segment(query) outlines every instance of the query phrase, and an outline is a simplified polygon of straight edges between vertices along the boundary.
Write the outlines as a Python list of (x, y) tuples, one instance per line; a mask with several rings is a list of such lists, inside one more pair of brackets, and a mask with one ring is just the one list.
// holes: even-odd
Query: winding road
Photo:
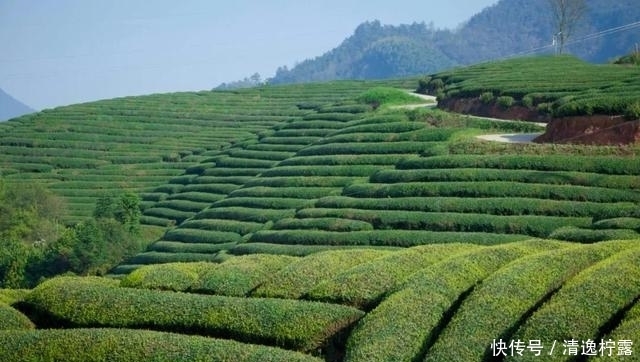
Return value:
[[(535, 133), (520, 133), (498, 134), (488, 134), (475, 136), (476, 138), (488, 141), (502, 142), (507, 143), (530, 143), (537, 137), (543, 134), (543, 132), (537, 132)], [(412, 95), (424, 99), (430, 103), (411, 104), (393, 107), (396, 108), (408, 109), (427, 108), (433, 108), (437, 106), (437, 102), (436, 97), (412, 92), (408, 92)], [(465, 115), (474, 118), (491, 120), (497, 122), (512, 122), (509, 120), (469, 115)], [(546, 128), (547, 123), (534, 123), (542, 128)]]

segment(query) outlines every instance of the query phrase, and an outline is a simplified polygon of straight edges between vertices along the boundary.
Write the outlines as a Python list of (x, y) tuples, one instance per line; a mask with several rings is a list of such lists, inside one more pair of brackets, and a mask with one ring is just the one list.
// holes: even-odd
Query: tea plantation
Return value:
[[(501, 122), (452, 114), (431, 108), (404, 109), (396, 105), (423, 102), (405, 95), (419, 83), (417, 79), (398, 80), (271, 86), (243, 90), (169, 94), (108, 100), (48, 110), (0, 124), (0, 173), (7, 183), (29, 180), (46, 185), (72, 205), (65, 221), (71, 223), (90, 216), (99, 197), (127, 190), (142, 196), (142, 224), (162, 230), (162, 237), (103, 276), (61, 276), (44, 281), (31, 290), (0, 290), (0, 356), (2, 361), (356, 361), (637, 360), (640, 330), (640, 146), (599, 146), (495, 143), (474, 138), (480, 134), (540, 132), (540, 126), (525, 122)], [(599, 75), (589, 80), (604, 90), (608, 76)], [(612, 88), (627, 79), (626, 73), (611, 75)], [(512, 74), (514, 65), (529, 59), (505, 63), (503, 74)], [(457, 77), (457, 70), (433, 78)], [(595, 347), (593, 357), (579, 355)], [(474, 67), (459, 72), (477, 72)]]

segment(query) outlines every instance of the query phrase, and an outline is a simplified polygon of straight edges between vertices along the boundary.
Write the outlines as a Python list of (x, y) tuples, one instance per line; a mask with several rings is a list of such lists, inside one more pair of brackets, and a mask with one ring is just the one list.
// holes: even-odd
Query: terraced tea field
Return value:
[(405, 90), (415, 88), (416, 80), (378, 82), (351, 82), (258, 88), (233, 92), (202, 92), (117, 99), (60, 108), (0, 124), (2, 177), (12, 182), (29, 179), (44, 183), (73, 204), (69, 222), (89, 216), (98, 196), (121, 190), (137, 191), (143, 198), (143, 223), (166, 231), (148, 249), (116, 266), (107, 277), (59, 277), (45, 281), (32, 290), (0, 290), (0, 355), (3, 361), (41, 360), (268, 361), (422, 361), (587, 360), (587, 356), (571, 356), (572, 341), (586, 348), (595, 345), (600, 359), (637, 360), (636, 344), (639, 340), (640, 256), (640, 147), (605, 147), (543, 144), (502, 144), (476, 139), (480, 134), (538, 132), (541, 127), (527, 122), (499, 122), (462, 116), (431, 109), (407, 109), (357, 102), (372, 88), (383, 86)]

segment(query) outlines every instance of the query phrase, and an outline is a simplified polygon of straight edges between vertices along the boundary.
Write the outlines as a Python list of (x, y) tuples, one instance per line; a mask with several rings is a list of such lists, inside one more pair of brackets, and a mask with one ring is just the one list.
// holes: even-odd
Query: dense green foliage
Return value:
[[(556, 117), (576, 116), (597, 114), (612, 115), (626, 115), (631, 119), (635, 119), (635, 109), (640, 88), (635, 67), (622, 67), (615, 65), (593, 65), (571, 57), (543, 57), (519, 58), (482, 64), (432, 75), (430, 82), (438, 81), (444, 85), (439, 91), (442, 99), (446, 105), (448, 99), (477, 99), (486, 104), (495, 104), (505, 109), (516, 105), (551, 114)], [(568, 84), (564, 79), (572, 79), (574, 83)], [(517, 71), (525, 68), (526, 72)]]
[(150, 329), (170, 331), (183, 331), (211, 336), (230, 337), (243, 340), (280, 346), (301, 351), (309, 351), (321, 347), (327, 338), (347, 327), (362, 316), (362, 312), (356, 309), (323, 303), (275, 299), (241, 298), (209, 296), (125, 288), (120, 288), (112, 282), (97, 281), (89, 277), (81, 278), (60, 277), (43, 283), (27, 296), (25, 303), (34, 315), (43, 316), (37, 321), (80, 327), (109, 327)]
[(237, 362), (246, 361), (258, 362), (269, 361), (281, 361), (318, 362), (322, 360), (303, 354), (271, 347), (253, 345), (226, 340), (151, 331), (120, 329), (105, 329), (94, 328), (86, 329), (19, 331), (0, 331), (0, 354), (5, 362), (16, 361), (74, 361), (81, 362), (106, 360), (116, 362), (145, 361), (185, 361)]
[(11, 184), (5, 185), (0, 179), (0, 201), (3, 217), (0, 226), (0, 287), (20, 288), (31, 287), (44, 278), (69, 272), (82, 275), (104, 274), (124, 258), (140, 251), (142, 246), (137, 238), (141, 237), (139, 220), (140, 214), (139, 199), (135, 194), (125, 193), (117, 200), (106, 198), (99, 199), (94, 212), (94, 217), (68, 227), (61, 224), (59, 218), (64, 213), (65, 207), (61, 200), (36, 183), (26, 183), (21, 186)]

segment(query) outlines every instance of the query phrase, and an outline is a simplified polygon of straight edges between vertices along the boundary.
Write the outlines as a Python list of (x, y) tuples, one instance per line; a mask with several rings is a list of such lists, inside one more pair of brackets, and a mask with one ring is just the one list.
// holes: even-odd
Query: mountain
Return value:
[[(553, 52), (552, 39), (555, 31), (551, 19), (552, 15), (547, 0), (502, 0), (472, 17), (456, 30), (440, 30), (423, 23), (416, 23), (409, 25), (383, 25), (378, 21), (366, 22), (358, 26), (353, 34), (332, 50), (313, 59), (306, 60), (292, 68), (280, 67), (269, 83), (275, 84), (333, 80), (338, 79), (379, 79), (408, 76), (435, 72), (458, 65), (465, 65), (519, 55)], [(640, 24), (616, 30), (612, 29), (636, 23), (640, 20), (640, 8), (635, 5), (636, 0), (586, 0), (587, 10), (573, 37), (568, 40), (567, 51), (589, 62), (606, 62), (628, 53), (640, 39)]]
[(36, 111), (31, 108), (17, 100), (7, 93), (0, 89), (0, 121), (3, 121), (26, 114), (31, 113)]

